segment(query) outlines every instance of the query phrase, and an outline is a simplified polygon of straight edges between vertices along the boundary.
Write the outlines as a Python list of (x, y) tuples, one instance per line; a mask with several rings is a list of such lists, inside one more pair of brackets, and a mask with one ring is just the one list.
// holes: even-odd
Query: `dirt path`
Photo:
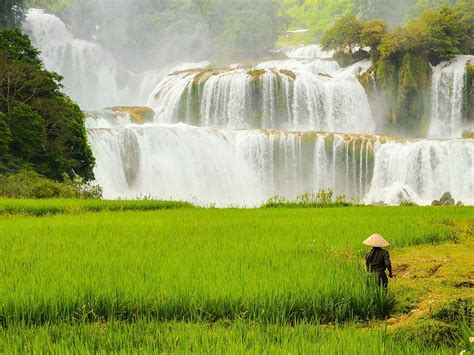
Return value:
[(412, 301), (409, 309), (394, 315), (388, 322), (389, 327), (398, 327), (424, 316), (440, 304), (462, 298), (474, 298), (474, 228), (469, 222), (460, 222), (455, 224), (455, 231), (459, 234), (460, 242), (435, 245), (421, 245), (399, 249), (392, 252), (392, 257), (396, 278), (391, 280), (391, 290), (396, 294), (398, 302), (407, 302)]

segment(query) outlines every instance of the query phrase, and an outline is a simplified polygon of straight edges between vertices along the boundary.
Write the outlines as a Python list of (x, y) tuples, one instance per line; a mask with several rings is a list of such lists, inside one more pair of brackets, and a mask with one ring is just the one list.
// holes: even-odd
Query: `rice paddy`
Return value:
[[(398, 310), (403, 297), (392, 289), (385, 295), (365, 273), (362, 262), (366, 249), (360, 242), (373, 232), (379, 232), (391, 241), (391, 250), (423, 244), (456, 243), (466, 237), (455, 228), (457, 223), (472, 223), (474, 209), (467, 207), (438, 208), (406, 207), (354, 207), (315, 209), (201, 209), (184, 204), (116, 201), (110, 203), (89, 201), (22, 201), (0, 200), (0, 345), (0, 352), (27, 352), (48, 349), (55, 352), (128, 352), (132, 349), (145, 351), (184, 352), (304, 352), (338, 353), (337, 349), (352, 349), (351, 353), (376, 353), (383, 348), (390, 353), (425, 352), (431, 344), (398, 341), (384, 329), (383, 322)], [(436, 349), (441, 353), (453, 351), (446, 344)], [(379, 327), (367, 329), (360, 325), (376, 323)]]

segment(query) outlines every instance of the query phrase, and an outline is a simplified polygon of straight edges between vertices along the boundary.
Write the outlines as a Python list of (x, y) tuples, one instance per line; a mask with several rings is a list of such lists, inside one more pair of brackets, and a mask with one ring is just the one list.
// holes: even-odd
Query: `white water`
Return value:
[(431, 118), (428, 136), (431, 138), (460, 138), (464, 129), (473, 129), (474, 127), (463, 127), (462, 116), (463, 97), (466, 71), (466, 63), (470, 62), (474, 62), (474, 56), (463, 55), (465, 56), (459, 56), (448, 62), (443, 62), (433, 68), (431, 103)]
[(455, 200), (460, 200), (466, 204), (474, 205), (474, 140), (448, 140), (444, 141), (428, 140), (422, 140), (408, 143), (390, 142), (382, 145), (375, 155), (375, 162), (372, 185), (365, 202), (371, 203), (381, 201), (391, 204), (397, 204), (402, 200), (412, 201), (418, 204), (429, 204), (435, 199), (439, 199), (444, 192), (449, 191)]
[(25, 31), (31, 35), (32, 43), (41, 49), (41, 57), (47, 69), (55, 71), (64, 76), (63, 84), (65, 92), (73, 98), (83, 109), (94, 109), (118, 105), (145, 104), (149, 97), (151, 92), (164, 75), (162, 70), (136, 74), (119, 67), (114, 58), (101, 47), (98, 43), (75, 38), (63, 22), (57, 17), (38, 9), (30, 9), (27, 13), (24, 25)]
[[(148, 105), (155, 108), (157, 123), (183, 123), (206, 127), (247, 129), (252, 128), (261, 128), (287, 130), (362, 133), (375, 133), (375, 126), (366, 93), (356, 77), (357, 68), (365, 68), (366, 63), (346, 69), (341, 69), (337, 63), (332, 61), (303, 61), (289, 60), (260, 63), (255, 69), (238, 69), (223, 71), (188, 71), (168, 76), (157, 86)], [(254, 76), (257, 71), (264, 72)]]
[(286, 54), (289, 58), (300, 59), (314, 59), (318, 58), (323, 59), (331, 59), (335, 51), (323, 51), (320, 45), (307, 45), (309, 46), (295, 47), (285, 48), (280, 51)]
[[(188, 200), (203, 204), (254, 206), (277, 194), (293, 199), (299, 194), (321, 188), (333, 188), (337, 194), (346, 194), (350, 199), (359, 200), (366, 194), (371, 176), (371, 163), (369, 158), (377, 144), (377, 138), (366, 136), (361, 137), (323, 134), (282, 133), (277, 131), (249, 130), (237, 130), (201, 128), (184, 125), (149, 124), (145, 125), (127, 125), (119, 128), (96, 128), (88, 130), (91, 143), (97, 159), (96, 176), (104, 190), (104, 196), (108, 198), (147, 196)], [(111, 125), (102, 123), (106, 127)]]
[(438, 141), (426, 140), (405, 142), (387, 141), (376, 136), (358, 136), (317, 133), (298, 133), (258, 130), (241, 130), (202, 128), (179, 124), (175, 125), (161, 124), (133, 125), (124, 115), (121, 125), (108, 111), (98, 112), (93, 125), (89, 122), (89, 136), (97, 161), (96, 177), (101, 184), (106, 198), (149, 196), (186, 200), (204, 204), (255, 206), (277, 194), (292, 199), (305, 192), (331, 188), (338, 194), (345, 194), (349, 200), (377, 203), (397, 204), (403, 201), (410, 201), (420, 204), (430, 204), (432, 200), (437, 199), (446, 191), (450, 191), (455, 199), (467, 204), (474, 204), (474, 140), (454, 140)]

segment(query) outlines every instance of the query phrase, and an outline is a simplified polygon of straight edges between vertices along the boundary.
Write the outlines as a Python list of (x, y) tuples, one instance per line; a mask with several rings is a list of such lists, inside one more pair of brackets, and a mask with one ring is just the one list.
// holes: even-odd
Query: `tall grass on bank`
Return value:
[(0, 215), (15, 215), (38, 216), (42, 216), (63, 213), (70, 214), (75, 213), (113, 211), (143, 211), (184, 208), (193, 208), (191, 204), (186, 202), (172, 201), (142, 200), (115, 200), (79, 199), (4, 199), (0, 198)]
[(430, 346), (415, 339), (402, 340), (384, 330), (362, 330), (353, 325), (331, 328), (326, 328), (301, 322), (293, 326), (281, 325), (264, 325), (239, 321), (234, 322), (202, 323), (165, 323), (138, 321), (133, 323), (121, 322), (98, 323), (73, 325), (63, 324), (34, 327), (11, 327), (0, 332), (0, 352), (9, 353), (71, 353), (75, 354), (90, 353), (210, 353), (214, 354), (235, 353), (268, 353), (277, 354), (300, 353), (323, 354), (391, 354), (395, 355), (418, 354), (454, 354), (465, 348), (460, 344), (456, 350), (446, 345)]
[(75, 323), (116, 320), (133, 321), (137, 319), (203, 321), (246, 319), (264, 324), (310, 322), (342, 322), (387, 316), (393, 304), (392, 295), (384, 296), (370, 283), (358, 261), (364, 250), (360, 242), (373, 232), (383, 233), (395, 246), (416, 244), (428, 240), (433, 243), (453, 239), (453, 229), (449, 223), (436, 223), (438, 219), (466, 219), (472, 217), (472, 208), (434, 209), (413, 207), (393, 208), (349, 208), (342, 209), (266, 209), (244, 210), (187, 209), (141, 212), (108, 212), (53, 216), (40, 218), (12, 217), (0, 220), (0, 323), (6, 327), (25, 325), (52, 324), (64, 322)]

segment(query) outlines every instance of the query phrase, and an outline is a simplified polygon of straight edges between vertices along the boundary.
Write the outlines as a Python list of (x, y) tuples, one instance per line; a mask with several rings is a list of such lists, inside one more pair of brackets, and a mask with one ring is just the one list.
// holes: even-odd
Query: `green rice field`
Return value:
[[(386, 207), (360, 207), (293, 209), (214, 209), (194, 208), (187, 204), (146, 201), (54, 201), (0, 200), (0, 352), (15, 353), (48, 351), (57, 353), (144, 352), (224, 352), (401, 353), (452, 353), (463, 348), (463, 338), (439, 344), (412, 338), (386, 328), (385, 320), (405, 308), (410, 299), (408, 292), (394, 282), (386, 296), (366, 274), (362, 262), (366, 249), (360, 242), (376, 231), (391, 241), (390, 251), (427, 244), (459, 243), (467, 236), (456, 229), (457, 223), (474, 223), (474, 208)], [(465, 335), (470, 331), (467, 323), (461, 333)]]

